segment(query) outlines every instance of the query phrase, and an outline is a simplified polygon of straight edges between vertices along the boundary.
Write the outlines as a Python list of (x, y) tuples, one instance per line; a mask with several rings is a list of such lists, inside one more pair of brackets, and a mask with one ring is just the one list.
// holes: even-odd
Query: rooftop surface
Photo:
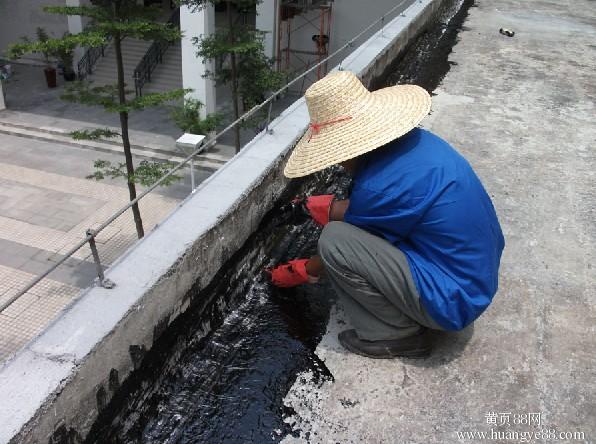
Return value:
[[(433, 112), (424, 124), (456, 146), (471, 162), (492, 196), (508, 241), (501, 271), (501, 289), (490, 309), (472, 327), (460, 333), (436, 335), (436, 350), (432, 358), (421, 361), (377, 361), (346, 354), (337, 344), (336, 333), (347, 326), (340, 308), (336, 309), (317, 352), (335, 378), (321, 385), (309, 383), (308, 374), (299, 378), (285, 400), (296, 412), (292, 420), (300, 437), (288, 437), (285, 442), (483, 442), (479, 437), (459, 437), (457, 433), (555, 430), (560, 433), (584, 433), (583, 438), (556, 440), (562, 442), (593, 442), (595, 432), (593, 346), (594, 320), (594, 279), (592, 271), (594, 251), (593, 200), (594, 156), (589, 150), (594, 141), (594, 45), (594, 5), (588, 1), (568, 3), (529, 0), (521, 6), (515, 1), (502, 0), (473, 7), (450, 60), (456, 64), (435, 92)], [(14, 398), (36, 398), (52, 383), (61, 381), (89, 350), (96, 330), (82, 327), (81, 318), (110, 332), (111, 322), (121, 317), (104, 309), (125, 312), (135, 299), (139, 278), (129, 271), (152, 265), (130, 261), (112, 276), (119, 285), (108, 298), (101, 288), (92, 289), (100, 304), (85, 297), (64, 317), (62, 326), (78, 326), (80, 337), (59, 341), (76, 329), (61, 330), (57, 324), (20, 359), (30, 367), (14, 366), (12, 375), (35, 375), (38, 368), (54, 369), (33, 380)], [(205, 196), (197, 206), (197, 192), (193, 205), (183, 205), (177, 215), (187, 217), (153, 232), (148, 240), (171, 241), (174, 234), (185, 237), (198, 220), (205, 225), (203, 209), (223, 206), (220, 195)], [(268, 153), (244, 152), (243, 162), (228, 163), (228, 175), (254, 174), (260, 165), (273, 161)], [(147, 251), (153, 243), (143, 242), (135, 253), (161, 264), (175, 259), (173, 249)], [(304, 129), (307, 111), (298, 103), (296, 116), (288, 116), (289, 126)], [(281, 127), (267, 137), (277, 142), (290, 134)], [(111, 361), (120, 344), (109, 342), (103, 349)], [(517, 31), (511, 39), (498, 34), (502, 26)], [(79, 376), (91, 388), (94, 375), (89, 372)], [(71, 385), (62, 391), (62, 400), (78, 389)], [(152, 316), (156, 305), (134, 313)], [(211, 247), (214, 263), (225, 253)], [(269, 145), (279, 155), (285, 148), (273, 142)], [(522, 442), (496, 437), (494, 442)], [(18, 412), (13, 401), (8, 417)], [(534, 442), (555, 442), (549, 436)], [(262, 361), (273, 359), (268, 350)], [(229, 421), (238, 421), (227, 409)], [(137, 321), (135, 328), (151, 325)], [(94, 316), (76, 317), (86, 311)]]
[[(284, 442), (386, 443), (391, 442), (523, 442), (512, 433), (553, 431), (556, 435), (533, 435), (532, 442), (594, 442), (596, 438), (596, 370), (594, 364), (596, 317), (594, 196), (596, 127), (594, 123), (596, 92), (596, 3), (589, 1), (500, 0), (495, 2), (479, 1), (470, 10), (450, 59), (452, 67), (435, 93), (432, 114), (422, 124), (450, 142), (470, 161), (493, 199), (507, 242), (502, 260), (499, 291), (489, 309), (469, 328), (459, 333), (435, 334), (436, 348), (429, 360), (373, 360), (346, 353), (337, 342), (337, 334), (349, 322), (339, 308), (334, 311), (327, 332), (316, 351), (335, 378), (321, 386), (309, 382), (308, 374), (299, 377), (284, 402), (297, 412), (292, 418), (301, 438), (287, 437)], [(500, 27), (516, 31), (512, 38), (499, 34)], [(457, 433), (487, 432), (485, 441), (478, 435), (461, 435)], [(584, 435), (563, 435), (578, 432)]]

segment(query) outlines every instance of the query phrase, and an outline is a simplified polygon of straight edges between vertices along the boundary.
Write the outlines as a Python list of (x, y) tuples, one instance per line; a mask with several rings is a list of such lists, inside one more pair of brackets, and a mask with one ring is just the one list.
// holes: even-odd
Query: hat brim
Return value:
[(396, 85), (371, 92), (365, 99), (356, 103), (348, 113), (339, 117), (350, 115), (350, 119), (322, 126), (317, 134), (308, 130), (295, 147), (284, 169), (285, 177), (294, 178), (308, 175), (369, 152), (407, 133), (418, 125), (430, 111), (431, 97), (425, 89), (415, 85)]

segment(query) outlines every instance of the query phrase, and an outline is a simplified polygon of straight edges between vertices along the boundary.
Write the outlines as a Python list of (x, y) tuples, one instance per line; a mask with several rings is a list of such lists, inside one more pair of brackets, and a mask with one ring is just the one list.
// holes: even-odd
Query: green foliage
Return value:
[[(220, 30), (210, 35), (194, 38), (193, 42), (197, 48), (197, 56), (206, 59), (218, 59), (234, 54), (236, 58), (237, 68), (237, 79), (232, 79), (232, 71), (230, 66), (224, 66), (216, 72), (207, 72), (205, 75), (219, 83), (236, 82), (238, 95), (237, 100), (241, 101), (245, 111), (266, 99), (268, 92), (280, 88), (285, 79), (285, 74), (273, 70), (273, 62), (264, 55), (264, 33), (248, 26), (234, 26), (233, 29)], [(250, 3), (254, 6), (258, 2), (242, 2), (245, 6)], [(249, 126), (254, 124), (248, 121)], [(258, 120), (263, 116), (257, 116)]]
[(171, 117), (176, 125), (185, 132), (193, 134), (200, 134), (205, 135), (215, 130), (217, 126), (221, 124), (224, 117), (217, 113), (209, 114), (203, 119), (201, 118), (200, 111), (204, 104), (198, 100), (187, 97), (183, 104), (171, 108)]
[(64, 51), (73, 51), (75, 47), (80, 46), (92, 47), (101, 46), (107, 42), (106, 38), (103, 34), (96, 32), (86, 32), (74, 35), (68, 34), (59, 39), (51, 38), (44, 32), (40, 35), (38, 31), (38, 36), (36, 41), (32, 41), (27, 38), (23, 38), (23, 43), (10, 44), (7, 50), (7, 56), (11, 59), (16, 59), (27, 53), (43, 53), (46, 64), (50, 64), (50, 58), (59, 56)]
[[(174, 41), (180, 39), (182, 32), (170, 24), (156, 21), (160, 8), (150, 8), (137, 4), (136, 0), (91, 0), (92, 6), (45, 6), (44, 12), (61, 15), (80, 15), (91, 19), (90, 25), (81, 33), (74, 35), (66, 34), (60, 39), (52, 39), (42, 30), (38, 30), (37, 42), (26, 41), (9, 46), (8, 53), (11, 58), (17, 58), (28, 52), (42, 52), (48, 63), (51, 56), (59, 57), (67, 69), (72, 67), (72, 53), (76, 46), (93, 47), (105, 45), (110, 39), (117, 40), (127, 37), (131, 37), (148, 40), (159, 40)], [(189, 90), (179, 89), (162, 93), (152, 93), (126, 101), (126, 95), (133, 91), (127, 91), (124, 83), (115, 85), (93, 86), (91, 82), (76, 82), (65, 90), (62, 99), (91, 106), (100, 106), (106, 111), (127, 115), (129, 112), (157, 106), (177, 100), (182, 99)], [(133, 187), (136, 182), (146, 186), (156, 182), (173, 167), (172, 163), (142, 161), (136, 169), (130, 164), (129, 169), (135, 172), (129, 175), (126, 163), (112, 165), (109, 161), (97, 160), (94, 164), (95, 172), (89, 177), (99, 180), (109, 177), (114, 178), (123, 177)], [(94, 140), (117, 137), (122, 135), (107, 128), (73, 131), (70, 135), (76, 140)], [(122, 131), (125, 150), (131, 150), (127, 142), (127, 128), (123, 126)], [(181, 178), (178, 176), (171, 176), (161, 185), (168, 185)]]
[(77, 7), (73, 6), (45, 6), (42, 8), (44, 12), (53, 14), (62, 15), (78, 15), (96, 20), (109, 20), (112, 16), (110, 13), (111, 11), (105, 8), (94, 6), (81, 6)]
[[(74, 51), (74, 47), (61, 47), (56, 50), (55, 54), (62, 64), (65, 73), (73, 72), (73, 61), (74, 57), (73, 55)], [(64, 35), (64, 37), (71, 35), (67, 31)]]
[[(90, 0), (91, 6), (45, 6), (44, 12), (65, 16), (78, 15), (90, 18), (90, 23), (82, 32), (74, 35), (68, 34), (59, 39), (50, 39), (47, 33), (39, 34), (36, 42), (26, 41), (9, 46), (7, 53), (12, 58), (17, 58), (29, 52), (39, 52), (45, 54), (48, 64), (50, 55), (60, 57), (66, 67), (72, 66), (71, 52), (78, 46), (90, 48), (102, 46), (111, 41), (118, 47), (123, 38), (130, 37), (147, 40), (158, 40), (175, 41), (181, 38), (181, 31), (171, 24), (157, 21), (159, 8), (146, 7), (138, 4), (137, 0)], [(90, 177), (100, 180), (106, 177), (123, 177), (127, 179), (128, 187), (131, 194), (136, 193), (134, 184), (151, 185), (172, 168), (172, 164), (144, 161), (134, 168), (128, 134), (128, 112), (135, 110), (139, 110), (160, 105), (183, 97), (187, 91), (182, 89), (161, 93), (149, 94), (129, 100), (126, 95), (132, 92), (126, 90), (126, 85), (119, 75), (118, 85), (94, 86), (88, 82), (78, 82), (68, 88), (62, 96), (64, 100), (92, 106), (101, 106), (105, 111), (120, 113), (121, 135), (106, 128), (91, 130), (74, 131), (71, 135), (76, 139), (89, 139), (94, 140), (121, 136), (127, 163), (120, 163), (115, 166), (106, 161), (95, 161), (95, 171)], [(138, 236), (142, 237), (144, 233), (138, 205), (134, 204), (132, 209)], [(116, 62), (119, 72), (124, 64), (121, 52), (117, 51)], [(172, 175), (162, 185), (167, 185), (180, 178)]]
[(94, 140), (114, 138), (119, 136), (121, 134), (108, 128), (99, 128), (92, 130), (76, 130), (68, 134), (75, 140)]
[[(45, 29), (41, 27), (37, 27), (36, 30), (37, 41), (42, 45), (47, 43), (47, 42), (50, 38), (48, 34), (45, 30)], [(43, 54), (46, 65), (50, 65), (50, 58), (52, 55), (51, 51), (47, 49), (45, 50), (38, 51)], [(24, 40), (27, 41), (26, 37)]]
[(234, 30), (233, 41), (231, 41), (230, 32), (227, 30), (220, 30), (210, 35), (199, 38), (195, 36), (192, 40), (197, 47), (197, 56), (207, 59), (214, 59), (220, 56), (234, 53), (239, 55), (250, 54), (263, 50), (263, 46), (262, 41), (264, 32), (252, 29), (247, 26), (239, 26)]
[[(118, 85), (113, 85), (93, 86), (93, 83), (88, 81), (78, 81), (66, 87), (64, 93), (60, 96), (63, 100), (91, 106), (100, 106), (109, 112), (120, 112), (120, 104), (118, 98)], [(129, 93), (132, 91), (125, 91)]]
[(106, 34), (123, 36), (146, 40), (156, 40), (175, 41), (181, 39), (181, 31), (170, 24), (160, 23), (154, 23), (149, 21), (139, 20), (129, 20), (125, 22), (104, 22), (96, 24), (96, 29)]
[(262, 41), (261, 46), (258, 51), (250, 54), (250, 56), (241, 58), (238, 65), (239, 70), (242, 74), (239, 79), (239, 92), (246, 110), (260, 103), (265, 100), (271, 91), (276, 90), (282, 86), (285, 80), (285, 74), (272, 69), (272, 64), (270, 60), (266, 58), (263, 52)]
[(148, 93), (130, 100), (127, 104), (128, 110), (141, 110), (150, 107), (154, 107), (177, 100), (182, 99), (187, 93), (191, 91), (190, 89), (177, 89), (161, 93)]
[(83, 32), (95, 32), (107, 36), (133, 37), (138, 39), (175, 41), (181, 38), (181, 32), (171, 24), (156, 21), (160, 13), (159, 7), (146, 7), (131, 0), (109, 1), (94, 1), (95, 6), (84, 6), (78, 7), (64, 6), (44, 6), (44, 12), (61, 15), (79, 15), (92, 18), (92, 24)]
[[(95, 170), (93, 174), (87, 176), (87, 179), (103, 180), (107, 177), (112, 179), (123, 178), (132, 183), (137, 183), (146, 186), (151, 186), (172, 169), (176, 164), (169, 162), (158, 162), (145, 160), (141, 161), (134, 171), (134, 174), (130, 175), (127, 173), (126, 164), (122, 163), (114, 165), (109, 161), (99, 159), (94, 161), (94, 166)], [(170, 176), (161, 183), (160, 186), (167, 186), (181, 179), (181, 176), (175, 175)]]
[(74, 35), (68, 34), (58, 39), (50, 38), (45, 30), (38, 28), (37, 33), (37, 40), (33, 42), (25, 38), (24, 42), (10, 45), (7, 51), (9, 58), (14, 59), (28, 53), (43, 53), (48, 65), (51, 57), (59, 57), (61, 52), (74, 50), (76, 46), (91, 47), (97, 47), (108, 43), (110, 37), (131, 37), (148, 40), (158, 40), (175, 41), (181, 38), (181, 31), (170, 24), (153, 21), (157, 18), (158, 8), (154, 8), (137, 5), (134, 0), (106, 0), (104, 1), (93, 1), (93, 6), (74, 7), (70, 6), (47, 6), (42, 9), (47, 13), (62, 15), (81, 15), (92, 19), (90, 25), (82, 32)]
[[(183, 98), (185, 94), (190, 91), (187, 89), (178, 89), (161, 93), (151, 93), (136, 97), (124, 103), (120, 103), (118, 92), (118, 85), (111, 85), (93, 86), (93, 83), (88, 81), (78, 81), (67, 87), (61, 98), (66, 101), (78, 103), (91, 106), (99, 106), (103, 107), (105, 111), (116, 113), (127, 112), (158, 106)], [(133, 92), (129, 90), (125, 90), (126, 95)]]

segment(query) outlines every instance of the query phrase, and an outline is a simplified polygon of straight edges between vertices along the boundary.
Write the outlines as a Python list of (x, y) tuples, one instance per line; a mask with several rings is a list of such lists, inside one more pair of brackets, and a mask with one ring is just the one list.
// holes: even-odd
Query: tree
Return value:
[[(186, 91), (181, 89), (160, 93), (154, 93), (132, 98), (126, 97), (132, 92), (126, 89), (124, 74), (122, 51), (122, 40), (127, 37), (149, 40), (175, 41), (181, 38), (181, 32), (170, 24), (158, 22), (157, 17), (159, 12), (157, 8), (138, 5), (136, 0), (91, 0), (91, 6), (47, 6), (42, 9), (49, 14), (68, 15), (89, 17), (91, 24), (81, 33), (62, 37), (14, 44), (9, 49), (10, 58), (16, 58), (26, 53), (33, 52), (56, 54), (62, 51), (71, 50), (78, 45), (86, 47), (98, 47), (113, 42), (117, 65), (117, 81), (116, 85), (93, 86), (91, 82), (77, 82), (61, 97), (65, 100), (90, 105), (101, 106), (108, 112), (119, 113), (121, 133), (104, 128), (71, 132), (72, 137), (83, 139), (93, 139), (117, 137), (121, 138), (125, 159), (125, 163), (116, 168), (99, 160), (95, 162), (96, 172), (93, 177), (100, 179), (106, 176), (116, 177), (122, 175), (126, 178), (131, 202), (137, 198), (136, 183), (148, 184), (154, 182), (164, 171), (164, 164), (145, 162), (136, 172), (133, 162), (129, 137), (128, 118), (130, 112), (160, 105), (173, 100), (183, 98)], [(131, 206), (138, 237), (144, 237), (144, 229), (138, 203)]]
[(196, 99), (187, 97), (183, 103), (170, 109), (172, 121), (184, 132), (193, 134), (206, 135), (215, 130), (222, 120), (222, 116), (217, 113), (211, 113), (202, 118), (201, 111), (203, 103)]
[[(207, 59), (225, 59), (229, 57), (229, 64), (216, 72), (207, 72), (206, 76), (218, 82), (231, 85), (234, 119), (238, 119), (240, 115), (240, 104), (244, 112), (265, 99), (266, 92), (278, 88), (284, 82), (284, 75), (273, 70), (272, 61), (265, 57), (263, 40), (264, 32), (256, 30), (253, 26), (234, 23), (234, 18), (231, 6), (235, 6), (240, 14), (247, 14), (254, 9), (261, 0), (223, 0), (226, 5), (228, 28), (224, 30), (219, 30), (212, 34), (194, 37), (193, 41), (197, 48), (197, 56)], [(215, 5), (222, 2), (222, 0), (178, 0), (180, 4), (184, 4), (195, 10), (199, 10), (210, 4)], [(236, 153), (240, 150), (240, 127), (234, 127)]]

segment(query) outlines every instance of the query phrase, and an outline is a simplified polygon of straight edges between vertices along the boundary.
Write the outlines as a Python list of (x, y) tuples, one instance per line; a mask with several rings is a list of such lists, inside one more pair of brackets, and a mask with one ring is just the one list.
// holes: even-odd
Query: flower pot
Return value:
[(76, 73), (73, 71), (64, 71), (63, 74), (64, 80), (67, 81), (74, 81), (76, 78)]
[(44, 67), (44, 72), (48, 88), (53, 88), (57, 86), (57, 82), (56, 69), (52, 67), (46, 67), (45, 69)]

